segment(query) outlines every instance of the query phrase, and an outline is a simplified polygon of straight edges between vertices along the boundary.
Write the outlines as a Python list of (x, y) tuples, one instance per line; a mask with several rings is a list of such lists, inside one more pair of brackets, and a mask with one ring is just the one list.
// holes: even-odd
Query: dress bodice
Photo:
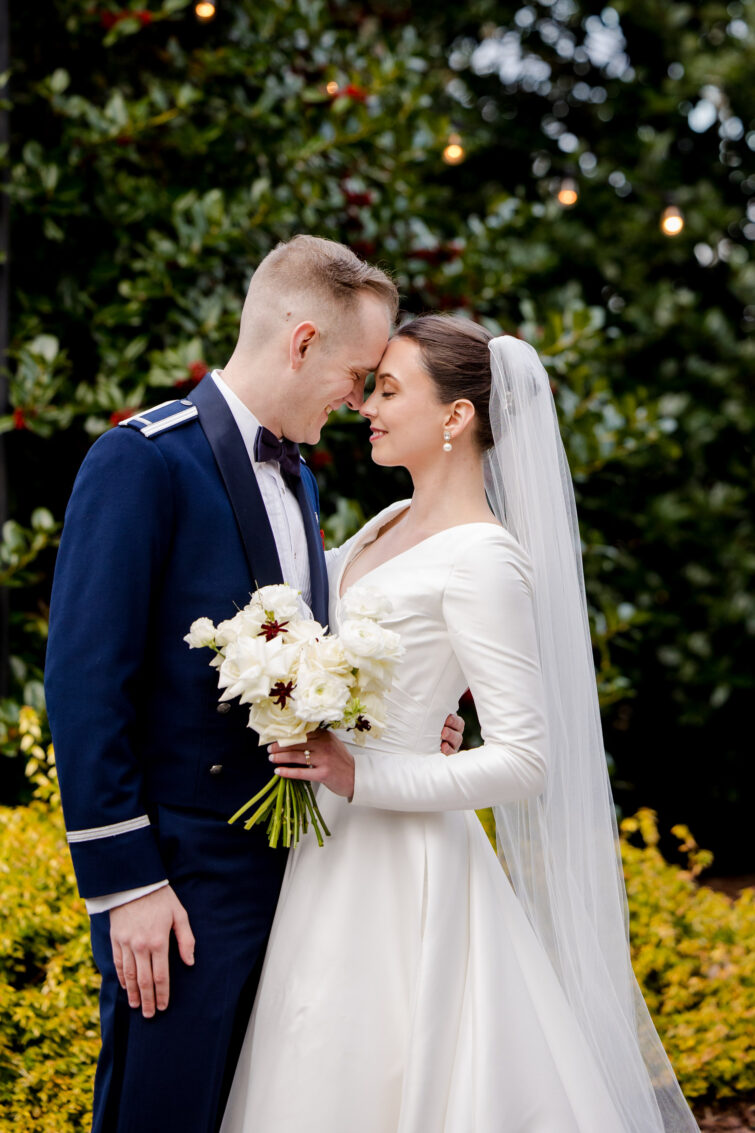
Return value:
[[(477, 522), (459, 525), (440, 531), (369, 571), (349, 587), (347, 593), (362, 587), (378, 590), (390, 600), (393, 609), (380, 623), (399, 634), (404, 651), (386, 700), (387, 727), (379, 739), (365, 743), (365, 748), (379, 750), (382, 765), (389, 754), (415, 759), (431, 754), (449, 763), (438, 751), (444, 721), (469, 686), (474, 696), (486, 747), (462, 753), (465, 769), (472, 770), (472, 759), (486, 752), (485, 806), (497, 793), (489, 779), (495, 765), (494, 751), (505, 747), (509, 757), (539, 764), (541, 786), (544, 746), (541, 691), (531, 606), (531, 569), (525, 552), (506, 530), (494, 523)], [(328, 553), (331, 627), (337, 632), (343, 603), (340, 588), (345, 569), (362, 548), (377, 537), (381, 528), (409, 504), (402, 500), (385, 509), (339, 549)], [(359, 770), (360, 788), (365, 785), (366, 774)]]
[[(396, 671), (393, 685), (386, 698), (387, 727), (375, 744), (385, 751), (408, 750), (418, 752), (437, 750), (442, 726), (449, 712), (455, 709), (468, 684), (456, 657), (442, 608), (444, 588), (449, 574), (449, 549), (460, 532), (441, 532), (370, 571), (349, 587), (350, 591), (367, 588), (380, 590), (389, 600), (394, 608), (380, 623), (400, 635), (404, 652)], [(364, 527), (344, 551), (329, 562), (330, 622), (336, 631), (340, 623), (342, 602), (339, 591), (346, 567), (360, 551), (376, 537), (381, 527), (407, 504), (401, 503), (392, 506)], [(496, 530), (493, 525), (475, 525)]]

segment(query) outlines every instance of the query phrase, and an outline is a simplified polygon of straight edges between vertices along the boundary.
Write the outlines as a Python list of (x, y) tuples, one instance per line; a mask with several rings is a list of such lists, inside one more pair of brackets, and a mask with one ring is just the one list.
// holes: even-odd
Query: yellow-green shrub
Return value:
[[(18, 1133), (80, 1133), (88, 1127), (94, 1066), (98, 1049), (97, 974), (90, 955), (88, 919), (77, 893), (62, 822), (52, 752), (43, 750), (35, 738), (27, 747), (28, 773), (38, 798), (28, 807), (0, 809), (0, 1128)], [(755, 892), (746, 890), (736, 902), (695, 882), (695, 877), (711, 858), (697, 847), (685, 827), (674, 828), (688, 857), (687, 870), (665, 862), (657, 848), (658, 836), (654, 812), (644, 809), (621, 823), (621, 842), (631, 919), (633, 960), (638, 979), (687, 1097), (725, 1096), (755, 1088), (755, 1058), (749, 1041), (755, 1016)], [(480, 812), (487, 831), (494, 836), (492, 813)], [(35, 721), (29, 715), (24, 728), (32, 735)]]
[[(665, 862), (657, 847), (658, 835), (655, 813), (646, 809), (621, 823), (623, 862), (629, 900), (633, 966), (664, 1044), (688, 1099), (706, 1095), (723, 1097), (755, 1088), (755, 1044), (751, 1041), (755, 1025), (755, 890), (744, 890), (736, 901), (695, 881), (695, 877), (712, 859), (709, 853), (699, 850), (686, 827), (672, 828), (689, 860), (687, 870)], [(633, 843), (637, 834), (642, 844)]]
[(87, 1128), (91, 1109), (92, 1077), (99, 1039), (97, 1000), (98, 977), (90, 955), (88, 917), (76, 891), (59, 808), (36, 800), (31, 806), (0, 810), (0, 1020), (0, 1119), (3, 1128), (19, 1133), (80, 1133)]

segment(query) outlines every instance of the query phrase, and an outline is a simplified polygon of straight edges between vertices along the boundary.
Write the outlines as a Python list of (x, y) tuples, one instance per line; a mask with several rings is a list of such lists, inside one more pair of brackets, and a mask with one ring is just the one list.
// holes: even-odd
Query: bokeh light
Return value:
[(466, 152), (462, 144), (460, 134), (451, 134), (445, 147), (442, 154), (444, 162), (450, 165), (456, 165), (461, 163), (466, 157)]
[(665, 235), (670, 236), (675, 236), (681, 233), (684, 227), (684, 218), (677, 206), (671, 205), (664, 210), (661, 219), (660, 226)]
[(576, 204), (579, 195), (576, 181), (571, 178), (564, 178), (561, 182), (557, 194), (558, 202), (564, 207), (571, 207)]

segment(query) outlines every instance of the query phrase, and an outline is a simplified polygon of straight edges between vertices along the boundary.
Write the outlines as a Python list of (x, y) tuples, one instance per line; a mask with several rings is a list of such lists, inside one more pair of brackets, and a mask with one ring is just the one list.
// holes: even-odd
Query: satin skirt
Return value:
[(357, 807), (321, 788), (318, 799), (333, 835), (322, 849), (309, 837), (290, 856), (255, 1003), (220, 1133), (428, 1133), (623, 1133), (625, 1129), (552, 969), (474, 812), (414, 814)]

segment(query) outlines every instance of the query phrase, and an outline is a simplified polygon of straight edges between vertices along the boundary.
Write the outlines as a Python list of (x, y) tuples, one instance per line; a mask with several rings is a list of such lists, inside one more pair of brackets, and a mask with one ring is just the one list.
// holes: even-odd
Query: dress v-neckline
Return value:
[(356, 556), (368, 546), (380, 537), (380, 533), (387, 524), (404, 512), (408, 511), (411, 505), (410, 501), (398, 501), (380, 513), (371, 521), (367, 523), (360, 534), (367, 532), (373, 523), (383, 520), (376, 534), (369, 542), (361, 542), (357, 550), (353, 549), (346, 556), (338, 574), (336, 590), (337, 599), (340, 603), (351, 590), (382, 568), (409, 554), (438, 536), (466, 527), (483, 526), (506, 532), (503, 525), (486, 521), (474, 521), (452, 525), (431, 534), (404, 550), (390, 557), (369, 570), (352, 583), (341, 594), (341, 586), (345, 572)]

